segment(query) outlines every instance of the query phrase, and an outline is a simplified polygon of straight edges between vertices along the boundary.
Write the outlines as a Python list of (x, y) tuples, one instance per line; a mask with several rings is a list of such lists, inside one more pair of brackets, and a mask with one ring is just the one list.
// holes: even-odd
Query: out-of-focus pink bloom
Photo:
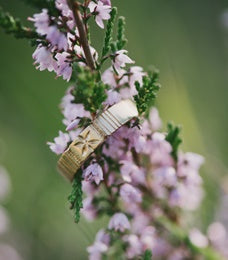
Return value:
[(60, 131), (59, 132), (59, 136), (55, 138), (54, 139), (54, 143), (50, 142), (47, 143), (52, 151), (57, 154), (62, 154), (65, 150), (67, 147), (69, 141), (70, 143), (70, 139), (69, 135)]
[(213, 244), (218, 245), (222, 243), (226, 240), (227, 234), (225, 227), (220, 223), (218, 222), (214, 222), (208, 227), (207, 234), (209, 239)]
[(113, 59), (112, 63), (115, 69), (118, 73), (122, 71), (120, 70), (127, 65), (125, 64), (131, 64), (135, 62), (127, 56), (127, 51), (125, 50), (120, 50), (116, 52), (115, 55), (114, 59)]
[(46, 69), (51, 72), (52, 70), (56, 71), (57, 67), (57, 62), (54, 60), (53, 55), (50, 50), (45, 47), (42, 47), (42, 45), (39, 45), (33, 54), (33, 59), (35, 60), (34, 64), (39, 64), (37, 65), (39, 66), (35, 67), (41, 71), (42, 71)]
[(175, 187), (177, 184), (177, 178), (175, 169), (172, 167), (160, 167), (162, 168), (157, 168), (153, 173), (155, 180), (159, 185), (161, 185), (169, 187)]
[(108, 246), (105, 244), (101, 242), (95, 242), (92, 246), (88, 247), (87, 250), (89, 254), (89, 260), (101, 260), (102, 258), (102, 254), (106, 252), (108, 250)]
[(201, 233), (198, 229), (195, 228), (191, 230), (189, 236), (190, 241), (196, 246), (202, 248), (204, 248), (208, 246), (208, 240), (206, 236)]
[[(187, 186), (181, 183), (179, 183), (177, 187), (178, 188), (173, 189), (170, 194), (169, 197), (169, 202), (171, 206), (177, 206), (182, 208), (186, 210), (192, 211), (198, 208), (202, 199), (204, 194), (201, 186), (194, 186), (196, 185)], [(188, 195), (191, 194), (191, 196)]]
[(115, 214), (114, 214), (110, 220), (108, 227), (110, 229), (114, 229), (116, 231), (124, 232), (126, 230), (130, 229), (130, 224), (128, 218), (122, 213), (117, 213)]
[(86, 195), (91, 197), (95, 195), (94, 194), (98, 191), (97, 186), (94, 185), (96, 184), (86, 181), (82, 181), (82, 189), (83, 191)]
[(49, 18), (48, 11), (47, 9), (43, 9), (41, 13), (36, 14), (35, 13), (33, 17), (29, 17), (28, 20), (34, 22), (34, 25), (36, 29), (36, 32), (42, 35), (46, 35), (49, 27)]
[(84, 176), (85, 181), (90, 181), (90, 182), (94, 181), (98, 186), (103, 179), (103, 171), (100, 165), (96, 163), (93, 163), (87, 167), (84, 171), (83, 174), (83, 178)]
[(0, 252), (1, 260), (22, 260), (22, 259), (16, 250), (11, 246), (7, 244), (1, 243), (0, 246)]
[(125, 201), (127, 203), (138, 203), (142, 201), (142, 195), (140, 191), (136, 188), (129, 184), (125, 184), (121, 186), (120, 191), (120, 195), (124, 202)]
[(190, 170), (193, 171), (198, 171), (201, 166), (204, 162), (204, 158), (200, 155), (193, 153), (189, 152), (187, 153), (181, 153), (179, 154), (178, 167), (178, 175), (181, 177), (187, 176)]
[(127, 259), (132, 259), (137, 256), (141, 255), (143, 253), (142, 246), (142, 245), (140, 241), (138, 236), (133, 234), (129, 235), (126, 236), (122, 239), (128, 243), (127, 252), (126, 250)]
[(98, 26), (103, 29), (104, 27), (103, 19), (104, 20), (109, 20), (110, 18), (111, 7), (110, 4), (106, 5), (105, 6), (104, 1), (98, 1), (97, 4), (95, 2), (91, 1), (88, 7), (89, 7), (91, 13), (95, 13), (95, 20)]
[(135, 213), (133, 219), (131, 223), (132, 223), (132, 228), (133, 232), (135, 232), (137, 234), (141, 234), (142, 230), (145, 229), (146, 225), (147, 227), (150, 221), (150, 216), (149, 216), (140, 210), (139, 207), (135, 209), (134, 208)]
[(58, 67), (56, 71), (57, 76), (63, 76), (63, 79), (67, 81), (69, 81), (71, 77), (72, 73), (72, 68), (70, 62), (72, 61), (69, 58), (69, 54), (67, 52), (63, 52), (61, 53), (57, 53), (55, 56), (56, 60), (57, 58), (57, 63)]
[(110, 235), (107, 233), (106, 233), (104, 229), (101, 229), (101, 231), (100, 229), (96, 235), (95, 241), (99, 241), (107, 245), (109, 244), (110, 240)]
[(71, 130), (69, 133), (69, 134), (71, 141), (74, 141), (78, 136), (81, 132), (83, 130), (80, 128), (75, 129), (77, 130)]
[(149, 142), (148, 140), (147, 148), (146, 146), (149, 156), (150, 154), (151, 163), (155, 165), (171, 166), (174, 163), (170, 154), (172, 150), (172, 148), (170, 144), (165, 140), (165, 135), (157, 132), (152, 135), (152, 138)]
[(96, 218), (97, 215), (97, 211), (95, 207), (92, 202), (93, 201), (93, 197), (87, 197), (87, 198), (83, 200), (83, 208), (81, 210), (82, 213), (87, 220), (92, 221)]
[(4, 167), (0, 166), (0, 201), (2, 201), (9, 195), (11, 188), (11, 184), (10, 180), (9, 175)]
[(139, 183), (143, 184), (145, 180), (145, 175), (142, 169), (141, 169), (130, 160), (122, 160), (121, 162), (120, 160), (121, 168), (122, 169), (120, 169), (123, 180), (127, 182), (132, 182)]
[(154, 247), (156, 243), (156, 231), (154, 227), (150, 226), (149, 226), (145, 228), (141, 231), (141, 235), (140, 240), (143, 246), (143, 250), (145, 251), (147, 249), (153, 250)]
[(150, 111), (149, 117), (149, 121), (151, 128), (152, 131), (158, 131), (162, 126), (162, 122), (159, 116), (159, 112), (158, 112), (157, 108), (153, 107)]
[(104, 71), (101, 77), (103, 82), (104, 83), (112, 87), (116, 87), (117, 86), (116, 77), (114, 73), (112, 68), (108, 68), (108, 69)]
[(186, 249), (182, 248), (177, 248), (179, 249), (174, 249), (168, 257), (168, 260), (178, 260), (189, 259), (189, 253)]

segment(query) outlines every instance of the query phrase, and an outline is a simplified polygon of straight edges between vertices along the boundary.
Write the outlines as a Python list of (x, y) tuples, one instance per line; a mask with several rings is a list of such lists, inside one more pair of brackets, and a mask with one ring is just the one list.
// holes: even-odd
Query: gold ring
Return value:
[(112, 106), (105, 111), (100, 115), (87, 127), (82, 131), (74, 141), (70, 144), (68, 148), (61, 156), (58, 162), (58, 168), (61, 174), (71, 181), (73, 180), (74, 176), (83, 164), (94, 151), (98, 147), (105, 141), (106, 137), (111, 135), (123, 125), (132, 119), (138, 116), (138, 111), (135, 103), (130, 99), (126, 99)]

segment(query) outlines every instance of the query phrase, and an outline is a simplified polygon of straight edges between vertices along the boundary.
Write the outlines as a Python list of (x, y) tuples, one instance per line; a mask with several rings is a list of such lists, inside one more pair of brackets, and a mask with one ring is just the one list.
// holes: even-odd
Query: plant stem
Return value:
[(91, 53), (90, 48), (87, 37), (85, 29), (79, 8), (79, 4), (73, 0), (67, 0), (69, 6), (73, 13), (75, 21), (76, 24), (79, 32), (80, 39), (80, 43), (84, 51), (87, 64), (90, 68), (92, 70), (96, 69), (95, 68), (95, 66), (93, 58)]

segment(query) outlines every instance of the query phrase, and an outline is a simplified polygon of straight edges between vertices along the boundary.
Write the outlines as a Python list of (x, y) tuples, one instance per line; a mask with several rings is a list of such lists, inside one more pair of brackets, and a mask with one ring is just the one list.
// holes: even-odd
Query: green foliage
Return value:
[(114, 23), (116, 16), (117, 12), (117, 8), (115, 7), (113, 7), (111, 12), (110, 14), (111, 16), (109, 20), (108, 20), (106, 32), (105, 36), (104, 45), (102, 52), (102, 57), (103, 57), (110, 51), (111, 47), (112, 38)]
[(69, 201), (71, 205), (71, 209), (74, 210), (74, 218), (76, 223), (78, 223), (80, 219), (80, 212), (81, 208), (83, 208), (82, 198), (83, 194), (82, 189), (82, 172), (80, 171), (78, 171), (74, 178), (72, 186), (72, 191), (68, 198), (68, 202)]
[(170, 143), (172, 147), (172, 151), (171, 154), (175, 161), (177, 161), (178, 157), (178, 150), (179, 146), (182, 142), (182, 140), (179, 136), (181, 129), (179, 126), (175, 126), (171, 123), (168, 123), (167, 127), (168, 129), (168, 133), (166, 137), (166, 140)]
[(74, 102), (77, 103), (82, 103), (87, 111), (94, 113), (102, 107), (102, 103), (106, 100), (107, 96), (105, 90), (108, 89), (108, 85), (105, 85), (100, 79), (100, 74), (96, 71), (91, 71), (89, 68), (76, 66), (76, 71), (77, 75), (76, 80), (76, 86), (73, 92), (71, 93), (75, 96)]
[(156, 71), (152, 73), (151, 72), (148, 76), (144, 76), (143, 79), (143, 83), (141, 87), (138, 81), (135, 84), (138, 94), (134, 96), (134, 100), (135, 100), (140, 116), (143, 113), (148, 111), (153, 105), (155, 100), (157, 96), (157, 93), (160, 88), (160, 84), (156, 81), (158, 81), (158, 72)]
[(122, 50), (125, 45), (127, 42), (127, 40), (125, 36), (125, 27), (126, 21), (125, 23), (125, 18), (121, 16), (121, 17), (118, 18), (118, 22), (117, 35), (117, 40), (116, 45), (118, 50)]
[(48, 9), (49, 13), (54, 16), (58, 16), (59, 12), (57, 8), (56, 10), (55, 4), (55, 0), (21, 0), (23, 1), (27, 4), (29, 4), (29, 5), (37, 8), (41, 10), (41, 9), (45, 8)]
[(143, 260), (151, 260), (152, 258), (152, 254), (151, 250), (146, 250), (143, 257)]
[(16, 38), (22, 38), (33, 39), (37, 39), (38, 37), (37, 33), (33, 30), (31, 28), (25, 27), (24, 27), (19, 19), (15, 18), (11, 15), (8, 13), (4, 12), (2, 8), (0, 6), (0, 27), (2, 27), (5, 32), (9, 34), (13, 34)]

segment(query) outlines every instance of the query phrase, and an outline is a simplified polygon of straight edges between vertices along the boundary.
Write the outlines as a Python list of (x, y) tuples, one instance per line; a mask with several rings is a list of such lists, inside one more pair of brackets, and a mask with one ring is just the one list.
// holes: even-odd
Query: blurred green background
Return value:
[[(227, 0), (194, 0), (190, 1), (172, 0), (112, 0), (113, 4), (118, 6), (119, 14), (126, 16), (129, 55), (141, 66), (148, 67), (152, 64), (160, 69), (162, 87), (157, 102), (164, 124), (170, 120), (183, 126), (182, 135), (184, 139), (183, 149), (203, 154), (206, 158), (206, 164), (202, 172), (205, 182), (207, 193), (205, 201), (198, 215), (202, 219), (196, 223), (204, 228), (214, 217), (214, 212), (219, 213), (219, 196), (224, 193), (220, 185), (226, 174), (228, 147), (227, 133), (228, 129), (227, 113), (228, 109), (228, 78), (228, 29), (221, 23), (221, 16), (228, 7)], [(57, 259), (87, 259), (86, 246), (92, 243), (96, 232), (104, 223), (105, 219), (89, 224), (83, 219), (79, 225), (74, 224), (66, 199), (72, 187), (56, 172), (56, 156), (49, 151), (46, 142), (52, 140), (57, 134), (58, 129), (64, 129), (61, 122), (62, 117), (58, 109), (58, 105), (68, 85), (60, 79), (56, 80), (55, 75), (47, 72), (38, 72), (33, 65), (32, 54), (33, 50), (25, 40), (16, 40), (0, 31), (0, 163), (6, 167), (10, 174), (13, 188), (11, 196), (5, 206), (8, 210), (11, 218), (11, 226), (10, 231), (4, 240), (15, 246), (23, 259)], [(0, 0), (0, 5), (25, 22), (27, 17), (32, 15), (35, 11), (18, 0)], [(101, 30), (97, 29), (94, 46), (99, 46), (103, 38)]]

